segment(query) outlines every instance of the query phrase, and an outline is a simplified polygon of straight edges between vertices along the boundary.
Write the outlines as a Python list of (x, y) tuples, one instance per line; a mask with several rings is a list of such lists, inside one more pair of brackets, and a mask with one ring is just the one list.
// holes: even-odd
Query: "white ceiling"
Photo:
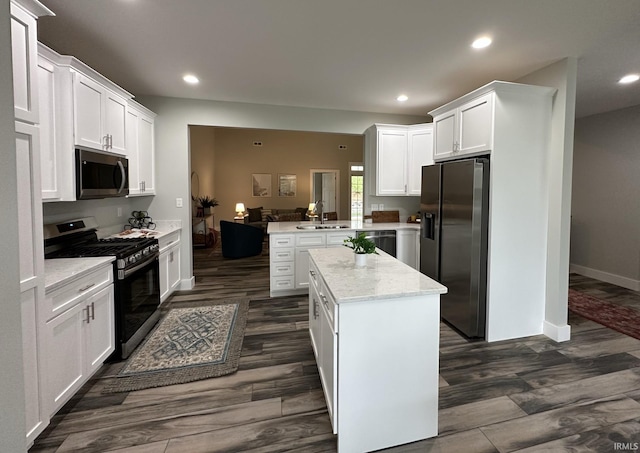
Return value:
[[(39, 20), (39, 40), (61, 53), (75, 56), (135, 95), (151, 95), (374, 112), (424, 115), (428, 111), (493, 80), (512, 81), (563, 58), (578, 57), (577, 117), (640, 104), (640, 83), (623, 86), (616, 81), (626, 73), (640, 73), (640, 0), (223, 0), (41, 0), (58, 15)], [(469, 48), (472, 40), (486, 33), (494, 39), (492, 47), (479, 51)], [(195, 73), (202, 83), (190, 87), (181, 81), (184, 73)], [(402, 105), (394, 99), (402, 92), (410, 98)]]

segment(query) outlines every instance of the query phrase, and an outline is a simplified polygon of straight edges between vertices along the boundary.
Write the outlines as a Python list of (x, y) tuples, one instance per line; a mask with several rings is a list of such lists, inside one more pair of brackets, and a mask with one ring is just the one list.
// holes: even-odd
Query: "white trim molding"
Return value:
[(543, 334), (548, 337), (557, 342), (562, 342), (570, 340), (571, 329), (571, 325), (558, 326), (551, 323), (545, 320), (543, 323)]
[(636, 291), (640, 291), (640, 280), (635, 280), (631, 278), (625, 277), (594, 269), (574, 264), (570, 264), (570, 273), (575, 273), (619, 286)]

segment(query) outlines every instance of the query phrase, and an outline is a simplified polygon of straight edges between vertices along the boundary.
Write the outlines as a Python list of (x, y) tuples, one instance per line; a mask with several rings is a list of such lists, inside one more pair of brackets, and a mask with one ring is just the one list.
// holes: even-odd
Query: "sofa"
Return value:
[(262, 254), (263, 236), (262, 231), (258, 228), (252, 226), (221, 220), (220, 224), (222, 244), (222, 254), (224, 258), (230, 258), (234, 259), (254, 256)]
[(265, 235), (267, 231), (268, 221), (277, 222), (298, 221), (309, 220), (306, 218), (307, 208), (281, 209), (257, 207), (258, 208), (248, 208), (247, 211), (248, 214), (245, 218), (244, 223), (253, 226), (262, 228)]

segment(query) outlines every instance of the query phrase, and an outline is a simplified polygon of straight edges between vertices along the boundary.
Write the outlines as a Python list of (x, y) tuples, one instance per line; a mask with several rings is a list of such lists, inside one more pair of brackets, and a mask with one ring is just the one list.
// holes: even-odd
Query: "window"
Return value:
[(362, 163), (350, 163), (350, 202), (351, 210), (350, 208), (351, 220), (356, 220), (363, 221), (363, 177), (364, 167)]

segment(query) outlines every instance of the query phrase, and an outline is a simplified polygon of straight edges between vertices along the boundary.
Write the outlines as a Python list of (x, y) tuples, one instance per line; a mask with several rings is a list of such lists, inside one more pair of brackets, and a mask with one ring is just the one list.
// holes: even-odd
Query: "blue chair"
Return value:
[(232, 259), (248, 257), (259, 255), (262, 253), (263, 237), (263, 233), (262, 229), (249, 225), (221, 220), (220, 223), (220, 228), (222, 244), (222, 253), (223, 257)]

